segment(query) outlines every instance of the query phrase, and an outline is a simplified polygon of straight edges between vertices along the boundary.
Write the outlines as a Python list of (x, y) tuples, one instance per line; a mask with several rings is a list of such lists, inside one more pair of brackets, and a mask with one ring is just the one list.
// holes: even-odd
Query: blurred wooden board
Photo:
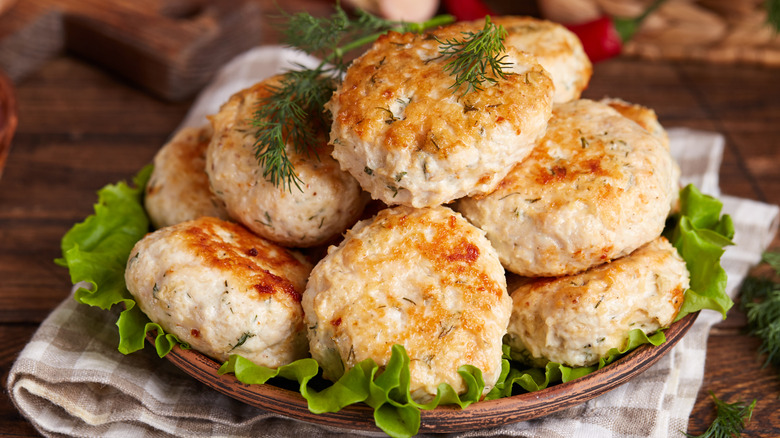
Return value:
[[(780, 67), (780, 34), (768, 23), (767, 0), (667, 0), (645, 19), (631, 39), (623, 47), (623, 54), (654, 60), (690, 60), (723, 63), (757, 64), (772, 67)], [(604, 15), (622, 18), (633, 18), (643, 14), (656, 0), (537, 0), (543, 17), (562, 23), (586, 23)], [(495, 0), (484, 0), (487, 2), (505, 4), (510, 2)]]
[[(749, 63), (775, 67), (780, 66), (780, 36), (767, 21), (767, 12), (764, 0), (668, 0), (642, 23), (637, 33), (624, 47), (624, 53), (649, 59), (692, 60), (720, 63)], [(648, 6), (649, 0), (598, 0), (599, 6), (609, 15), (621, 17), (638, 15)]]
[(165, 99), (180, 100), (191, 96), (210, 80), (218, 68), (233, 57), (261, 42), (262, 10), (258, 3), (249, 0), (0, 0), (0, 67), (16, 82), (65, 50), (71, 51)]

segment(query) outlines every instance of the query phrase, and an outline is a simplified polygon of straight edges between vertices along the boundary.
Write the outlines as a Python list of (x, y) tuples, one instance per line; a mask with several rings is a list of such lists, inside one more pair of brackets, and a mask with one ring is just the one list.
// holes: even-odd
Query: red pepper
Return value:
[(605, 15), (595, 20), (585, 23), (564, 25), (581, 39), (584, 49), (593, 63), (618, 55), (621, 51), (623, 43), (631, 39), (638, 29), (641, 23), (667, 0), (655, 0), (636, 18), (616, 18)]
[(582, 44), (587, 55), (593, 63), (616, 56), (622, 51), (622, 40), (617, 30), (611, 17), (605, 15), (595, 20), (585, 23), (564, 25), (571, 31), (578, 36)]
[(487, 15), (494, 15), (494, 12), (480, 0), (442, 0), (447, 11), (456, 18), (457, 21), (469, 21), (483, 18)]
[[(623, 43), (632, 37), (639, 25), (645, 18), (662, 4), (666, 0), (655, 0), (640, 16), (632, 19), (615, 19), (606, 15), (590, 22), (571, 24), (564, 24), (564, 26), (577, 35), (582, 42), (585, 52), (593, 63), (616, 56), (621, 53)], [(487, 15), (494, 15), (493, 11), (481, 0), (443, 0), (445, 8), (460, 21), (480, 19)]]
[[(605, 15), (598, 19), (587, 23), (564, 25), (578, 36), (582, 42), (585, 51), (592, 63), (618, 55), (621, 51), (622, 45), (621, 39), (610, 17)], [(481, 0), (443, 0), (446, 10), (459, 21), (467, 21), (480, 19), (487, 15), (494, 15), (493, 11)]]
[(641, 23), (667, 0), (655, 0), (636, 18), (614, 18), (606, 15), (587, 23), (580, 24), (564, 25), (579, 37), (590, 60), (594, 63), (617, 55), (621, 52), (622, 44), (631, 39), (638, 29)]

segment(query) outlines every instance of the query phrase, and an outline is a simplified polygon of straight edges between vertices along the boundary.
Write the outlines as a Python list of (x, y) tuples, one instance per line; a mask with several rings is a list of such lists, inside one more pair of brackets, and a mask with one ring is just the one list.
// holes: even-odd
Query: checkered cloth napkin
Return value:
[[(246, 405), (221, 394), (192, 379), (163, 359), (158, 358), (151, 348), (126, 356), (117, 351), (116, 313), (80, 305), (69, 296), (42, 324), (13, 366), (8, 379), (9, 393), (17, 408), (45, 436), (111, 437), (144, 436), (230, 436), (239, 437), (380, 435), (375, 433), (348, 431), (313, 425), (289, 419)], [(498, 436), (538, 437), (674, 437), (687, 428), (688, 418), (702, 382), (709, 328), (720, 320), (720, 314), (704, 310), (683, 340), (649, 370), (614, 390), (581, 405), (535, 420), (495, 428), (451, 435), (467, 437)], [(770, 244), (778, 226), (779, 207), (721, 195), (725, 211), (733, 216), (736, 228), (736, 246), (727, 249), (722, 261), (729, 277), (728, 292), (733, 296), (750, 267), (757, 263), (763, 250)], [(183, 125), (198, 125), (234, 92), (282, 69), (291, 67), (291, 62), (310, 64), (313, 60), (281, 48), (262, 48), (247, 53), (226, 66), (211, 86), (202, 93)], [(669, 133), (673, 152), (681, 167), (683, 184), (695, 183), (703, 192), (718, 196), (718, 174), (724, 143), (721, 135), (684, 129), (672, 129)]]

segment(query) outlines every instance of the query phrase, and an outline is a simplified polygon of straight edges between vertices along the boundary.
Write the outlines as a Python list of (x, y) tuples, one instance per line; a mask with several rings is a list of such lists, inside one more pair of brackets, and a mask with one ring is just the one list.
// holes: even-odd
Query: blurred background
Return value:
[[(334, 1), (307, 0), (282, 2), (251, 0), (0, 0), (0, 68), (14, 82), (19, 82), (53, 58), (67, 51), (132, 82), (162, 99), (174, 101), (189, 98), (206, 84), (220, 66), (239, 53), (259, 44), (279, 42), (278, 33), (272, 17), (280, 15), (280, 8), (290, 13), (305, 10), (315, 15), (330, 15)], [(747, 63), (780, 67), (780, 37), (768, 18), (780, 12), (771, 10), (776, 1), (754, 0), (540, 0), (511, 1), (491, 0), (342, 0), (344, 8), (359, 7), (386, 18), (409, 21), (422, 21), (436, 14), (449, 13), (465, 20), (478, 19), (489, 13), (532, 15), (565, 24), (577, 33), (594, 62), (620, 54), (648, 59), (693, 60), (717, 63)]]

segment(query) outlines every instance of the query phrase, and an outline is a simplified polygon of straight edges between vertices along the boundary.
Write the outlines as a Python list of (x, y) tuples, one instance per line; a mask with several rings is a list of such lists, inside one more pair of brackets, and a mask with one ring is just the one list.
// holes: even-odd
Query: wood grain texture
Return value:
[(81, 56), (165, 99), (180, 100), (193, 94), (208, 82), (219, 67), (236, 55), (261, 42), (261, 30), (264, 25), (259, 3), (249, 0), (38, 0), (25, 0), (10, 6), (0, 17), (0, 66), (15, 80), (19, 80), (65, 49)]
[(97, 190), (109, 182), (130, 179), (133, 173), (149, 162), (182, 118), (191, 103), (170, 104), (162, 102), (113, 78), (81, 61), (61, 57), (30, 77), (16, 90), (19, 103), (19, 124), (0, 184), (0, 323), (38, 323), (70, 292), (68, 272), (52, 263), (60, 255), (59, 240), (70, 227), (91, 213)]
[[(80, 59), (64, 55), (47, 61), (15, 86), (20, 119), (0, 184), (0, 372), (5, 377), (14, 359), (42, 319), (67, 296), (70, 286), (67, 272), (51, 263), (59, 254), (59, 240), (68, 228), (91, 213), (97, 188), (129, 177), (149, 161), (185, 115), (192, 101), (170, 103), (162, 101)], [(719, 65), (617, 58), (597, 65), (586, 97), (616, 96), (654, 108), (665, 126), (679, 126), (718, 131), (726, 136), (726, 149), (720, 175), (723, 193), (780, 205), (780, 105), (779, 70), (747, 66)], [(706, 374), (689, 423), (689, 433), (702, 433), (714, 416), (708, 390), (729, 401), (758, 399), (756, 411), (745, 437), (780, 437), (780, 387), (777, 369), (763, 367), (756, 353), (758, 341), (742, 333), (746, 321), (735, 308), (726, 321), (714, 327), (708, 342)], [(6, 396), (0, 398), (0, 435), (38, 436), (28, 421), (21, 418)], [(308, 9), (319, 15), (327, 13), (331, 4), (325, 0), (293, 0), (283, 6), (293, 11)], [(262, 10), (271, 14), (275, 7), (271, 1), (261, 1)], [(263, 28), (265, 41), (276, 41), (271, 28)], [(776, 237), (772, 246), (780, 250), (780, 238)]]
[(708, 341), (708, 357), (703, 384), (694, 407), (689, 425), (689, 432), (696, 434), (703, 433), (714, 418), (714, 405), (709, 394), (710, 390), (721, 399), (730, 403), (741, 400), (748, 403), (755, 399), (757, 403), (752, 418), (744, 436), (757, 437), (780, 437), (780, 402), (777, 395), (780, 391), (780, 381), (777, 368), (763, 366), (764, 358), (757, 356), (756, 352), (760, 343), (758, 339), (744, 334), (745, 319), (744, 314), (733, 308), (725, 322), (714, 327)]
[(0, 177), (1, 179), (6, 159), (9, 153), (13, 136), (15, 132), (18, 121), (16, 100), (15, 93), (9, 79), (5, 75), (1, 70), (0, 73)]

